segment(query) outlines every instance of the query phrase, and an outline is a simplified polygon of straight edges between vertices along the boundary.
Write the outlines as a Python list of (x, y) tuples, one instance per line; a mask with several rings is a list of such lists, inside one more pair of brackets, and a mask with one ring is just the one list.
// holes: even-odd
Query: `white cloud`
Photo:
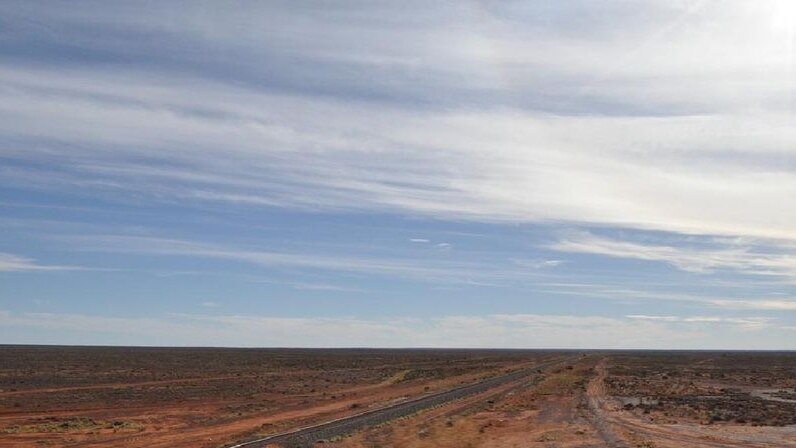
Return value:
[(317, 253), (281, 252), (256, 249), (231, 247), (218, 244), (152, 237), (124, 235), (96, 235), (88, 237), (64, 237), (65, 240), (75, 245), (79, 250), (145, 254), (160, 256), (205, 258), (239, 262), (272, 268), (289, 267), (392, 276), (432, 281), (453, 282), (469, 282), (474, 278), (493, 278), (502, 279), (521, 274), (503, 270), (496, 266), (467, 261), (439, 261), (423, 259), (404, 259), (386, 256), (355, 255), (347, 256)]
[[(152, 201), (177, 200), (320, 209), (388, 211), (484, 221), (564, 221), (705, 234), (774, 237), (796, 240), (796, 210), (781, 203), (796, 194), (796, 173), (790, 168), (796, 155), (796, 135), (790, 110), (770, 103), (791, 84), (777, 77), (789, 72), (781, 53), (761, 51), (753, 45), (771, 45), (762, 21), (766, 7), (750, 8), (734, 3), (716, 14), (691, 14), (683, 25), (688, 33), (675, 33), (676, 41), (652, 39), (639, 54), (638, 39), (562, 41), (559, 35), (531, 39), (505, 22), (475, 39), (495, 53), (498, 66), (512, 82), (506, 96), (526, 95), (534, 99), (541, 92), (522, 81), (527, 73), (543, 69), (552, 80), (567, 72), (581, 84), (565, 87), (605, 92), (607, 102), (650, 104), (665, 111), (656, 115), (637, 112), (632, 104), (622, 113), (601, 113), (599, 99), (587, 113), (551, 114), (517, 105), (462, 104), (458, 107), (435, 108), (314, 95), (304, 92), (278, 92), (175, 72), (65, 68), (56, 72), (19, 66), (3, 68), (0, 77), (10, 88), (0, 92), (0, 133), (16, 140), (37, 139), (68, 144), (68, 152), (56, 144), (3, 144), (2, 153), (25, 160), (57, 157), (60, 172), (37, 172), (29, 168), (7, 173), (7, 182), (17, 185), (88, 188), (99, 183), (123, 195), (141, 195)], [(476, 48), (458, 48), (455, 65), (442, 64), (452, 56), (428, 55), (429, 70), (461, 70), (447, 85), (468, 79), (486, 54)], [(738, 24), (759, 34), (751, 43), (738, 47)], [(601, 72), (606, 61), (619, 61), (610, 71), (610, 85), (588, 73)], [(664, 113), (671, 107), (697, 108), (699, 113)], [(457, 41), (459, 33), (443, 28), (444, 40)], [(685, 12), (662, 12), (673, 20)], [(469, 94), (472, 86), (466, 85), (456, 94)], [(702, 27), (710, 27), (712, 33), (699, 34)], [(630, 62), (644, 57), (644, 65)], [(490, 88), (506, 89), (502, 82)]]
[(293, 288), (298, 290), (321, 291), (353, 292), (364, 292), (365, 290), (358, 288), (349, 287), (329, 284), (305, 283), (300, 283), (296, 284), (293, 284)]
[(655, 321), (672, 322), (680, 322), (681, 318), (677, 316), (664, 316), (642, 315), (629, 315), (625, 317), (630, 319), (645, 320)]
[[(366, 346), (371, 347), (464, 347), (563, 348), (761, 348), (772, 342), (757, 338), (765, 332), (751, 331), (765, 328), (768, 332), (778, 332), (787, 328), (777, 326), (774, 319), (754, 317), (735, 318), (704, 316), (683, 317), (665, 316), (639, 316), (617, 317), (531, 314), (455, 315), (423, 318), (389, 317), (362, 318), (354, 317), (289, 317), (242, 315), (177, 314), (160, 317), (126, 318), (75, 314), (32, 313), (15, 313), (0, 310), (0, 327), (12, 331), (5, 340), (11, 343), (79, 343), (92, 340), (99, 334), (121, 344), (249, 346), (338, 347)], [(749, 330), (737, 339), (705, 329), (707, 324), (720, 328)], [(794, 348), (786, 343), (781, 348)]]
[(156, 344), (249, 346), (308, 346), (317, 347), (340, 346), (409, 347), (552, 347), (575, 348), (614, 347), (640, 347), (658, 345), (661, 341), (678, 346), (688, 343), (689, 332), (673, 332), (655, 323), (637, 322), (631, 320), (584, 316), (536, 315), (447, 316), (434, 318), (391, 318), (317, 317), (305, 318), (231, 315), (174, 315), (158, 318), (124, 318), (70, 314), (0, 312), (0, 326), (14, 329), (15, 342), (21, 343), (20, 336), (31, 334), (24, 329), (39, 329), (35, 334), (65, 334), (72, 338), (106, 332), (132, 344), (157, 334)]
[(777, 319), (768, 317), (733, 317), (711, 316), (667, 316), (645, 315), (628, 315), (627, 318), (638, 320), (655, 321), (690, 324), (726, 324), (736, 326), (748, 330), (758, 330), (772, 325)]
[[(733, 241), (730, 248), (721, 248), (689, 247), (683, 244), (676, 246), (668, 245), (645, 244), (602, 237), (586, 232), (575, 232), (548, 246), (551, 249), (564, 252), (593, 254), (621, 258), (664, 262), (684, 271), (703, 273), (719, 269), (727, 269), (749, 274), (768, 275), (775, 275), (796, 278), (796, 254), (788, 252), (767, 252), (755, 251), (751, 245), (738, 246), (738, 241)], [(781, 247), (768, 245), (767, 249), (775, 248), (781, 250)]]
[(623, 302), (656, 301), (689, 303), (709, 308), (715, 308), (727, 310), (736, 310), (783, 311), (796, 310), (796, 298), (784, 297), (773, 299), (766, 297), (736, 297), (732, 298), (706, 294), (699, 294), (665, 291), (653, 291), (597, 284), (541, 283), (551, 288), (542, 290), (547, 293), (570, 295), (580, 297), (592, 297), (614, 301)]
[[(486, 222), (606, 226), (716, 236), (715, 244), (651, 243), (574, 234), (551, 246), (554, 250), (667, 263), (683, 271), (702, 273), (721, 271), (796, 279), (796, 208), (788, 205), (796, 193), (796, 133), (793, 106), (792, 10), (779, 1), (659, 2), (599, 4), (612, 13), (590, 14), (595, 4), (447, 3), (398, 8), (374, 2), (349, 15), (330, 7), (250, 5), (248, 10), (209, 5), (198, 16), (152, 1), (132, 14), (122, 14), (107, 3), (85, 8), (0, 4), (14, 40), (16, 58), (0, 68), (0, 155), (11, 163), (0, 165), (0, 185), (22, 191), (70, 193), (89, 201), (100, 194), (105, 204), (274, 207), (319, 211), (368, 212)], [(90, 249), (180, 257), (201, 257), (260, 266), (317, 269), (485, 284), (560, 264), (561, 260), (519, 261), (511, 268), (480, 263), (301, 253), (259, 248), (238, 248), (173, 239), (108, 237), (84, 239)], [(624, 291), (583, 291), (579, 294), (696, 302), (718, 308), (792, 310), (792, 299), (735, 299)], [(480, 342), (458, 332), (470, 322), (498, 341), (517, 343), (539, 337), (519, 330), (515, 339), (505, 333), (506, 318), (451, 317), (434, 324), (465, 341)], [(560, 339), (576, 345), (579, 337), (618, 343), (620, 333), (667, 321), (627, 322), (623, 319), (603, 323), (603, 334), (575, 328)], [(8, 254), (0, 255), (0, 271), (24, 271), (73, 269)], [(340, 321), (258, 321), (251, 324), (300, 329), (313, 323), (334, 333)], [(67, 63), (51, 54), (61, 54), (64, 44), (87, 58)], [(379, 329), (388, 324), (351, 320), (350, 328)], [(58, 36), (29, 31), (32, 19)], [(122, 29), (124, 38), (85, 39)], [(530, 325), (541, 325), (541, 318), (525, 317)], [(142, 321), (156, 330), (161, 321)], [(432, 243), (424, 238), (410, 238), (413, 243)]]
[(707, 302), (712, 305), (720, 308), (731, 309), (744, 309), (767, 310), (796, 311), (796, 298), (791, 299), (771, 300), (770, 299), (742, 300), (712, 299)]
[[(77, 314), (35, 313), (28, 312), (22, 313), (14, 313), (7, 311), (0, 311), (0, 323), (7, 329), (15, 328), (14, 333), (7, 333), (6, 337), (19, 337), (22, 328), (36, 329), (40, 330), (44, 329), (56, 332), (63, 331), (90, 334), (102, 333), (121, 334), (128, 335), (132, 337), (155, 336), (161, 339), (164, 343), (168, 337), (179, 339), (199, 336), (200, 328), (171, 320), (155, 318), (100, 316)], [(53, 343), (63, 344), (68, 341), (53, 339)]]
[(566, 263), (566, 260), (557, 260), (553, 259), (545, 260), (529, 260), (515, 259), (511, 261), (520, 266), (533, 268), (534, 269), (538, 269), (556, 267)]
[(77, 266), (47, 265), (38, 264), (34, 259), (19, 256), (7, 253), (0, 253), (0, 272), (4, 271), (9, 272), (42, 271), (55, 271), (78, 270), (85, 269)]

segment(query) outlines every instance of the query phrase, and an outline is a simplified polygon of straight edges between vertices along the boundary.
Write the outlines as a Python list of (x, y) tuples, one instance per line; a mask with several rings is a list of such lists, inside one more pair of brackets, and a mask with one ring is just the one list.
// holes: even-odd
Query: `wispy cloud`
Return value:
[[(143, 254), (161, 256), (202, 258), (224, 260), (274, 268), (287, 267), (392, 276), (439, 282), (468, 282), (478, 278), (489, 278), (500, 279), (511, 278), (513, 273), (494, 266), (468, 261), (439, 261), (424, 259), (404, 259), (397, 257), (384, 257), (365, 255), (350, 255), (346, 256), (318, 253), (285, 252), (239, 248), (216, 244), (174, 239), (141, 236), (119, 235), (99, 235), (88, 237), (66, 237), (65, 240), (77, 245), (80, 250)], [(312, 284), (302, 284), (306, 289), (312, 288)]]
[[(352, 105), (255, 93), (236, 105), (238, 115), (223, 109), (196, 115), (185, 112), (195, 107), (196, 90), (162, 97), (152, 91), (146, 105), (106, 103), (89, 96), (78, 101), (70, 94), (61, 99), (51, 91), (45, 95), (34, 92), (7, 100), (6, 127), (1, 131), (16, 138), (64, 141), (79, 148), (58, 153), (59, 169), (21, 168), (7, 171), (4, 177), (13, 184), (85, 189), (100, 184), (126, 194), (144, 194), (150, 201), (179, 200), (270, 207), (347, 210), (394, 211), (456, 219), (503, 222), (560, 220), (687, 232), (796, 238), (791, 228), (769, 224), (796, 218), (770, 195), (772, 191), (790, 192), (796, 184), (794, 174), (738, 164), (735, 157), (724, 158), (705, 148), (701, 165), (687, 158), (670, 160), (672, 152), (659, 153), (663, 163), (651, 163), (658, 153), (651, 147), (640, 155), (625, 142), (649, 141), (664, 147), (673, 134), (703, 149), (702, 136), (732, 134), (732, 123), (747, 118), (648, 118), (552, 117), (523, 112), (410, 112), (365, 104)], [(240, 102), (242, 93), (223, 85), (210, 84), (201, 89), (208, 105), (230, 105), (230, 98)], [(33, 162), (51, 153), (5, 147), (7, 156)], [(728, 189), (749, 207), (743, 217), (738, 216), (722, 189)], [(720, 178), (702, 172), (709, 167), (732, 173)], [(116, 95), (147, 95), (146, 85)], [(782, 136), (782, 128), (772, 127), (759, 133)], [(80, 81), (90, 90), (97, 80), (89, 77)], [(82, 117), (96, 118), (90, 128)], [(485, 152), (495, 155), (488, 161), (480, 156)]]
[(299, 283), (292, 285), (294, 289), (310, 291), (326, 291), (349, 292), (365, 292), (365, 290), (358, 288), (349, 287), (330, 284), (308, 283)]
[(796, 298), (786, 296), (773, 299), (767, 296), (753, 297), (733, 297), (662, 290), (648, 290), (597, 284), (582, 284), (555, 283), (546, 285), (550, 288), (542, 290), (548, 293), (570, 295), (580, 297), (593, 297), (618, 302), (653, 302), (657, 301), (687, 303), (704, 307), (728, 310), (738, 310), (783, 311), (796, 310)]
[[(791, 169), (796, 141), (790, 108), (782, 103), (793, 86), (785, 50), (771, 34), (770, 15), (777, 12), (768, 1), (752, 8), (738, 0), (694, 10), (659, 1), (647, 3), (634, 14), (616, 14), (621, 37), (595, 23), (590, 27), (540, 22), (542, 15), (496, 5), (474, 11), (451, 5), (424, 6), (427, 21), (382, 5), (368, 5), (362, 17), (342, 18), (331, 9), (311, 12), (297, 6), (250, 7), (259, 24), (245, 38), (233, 39), (239, 26), (217, 34), (218, 24), (187, 23), (160, 6), (150, 5), (131, 18), (106, 5), (77, 13), (58, 8), (5, 7), (4, 16), (50, 21), (62, 34), (53, 40), (15, 24), (21, 42), (49, 49), (29, 53), (29, 60), (4, 66), (0, 78), (9, 88), (0, 93), (0, 130), (4, 155), (20, 164), (2, 173), (6, 183), (33, 188), (90, 190), (100, 184), (122, 197), (165, 203), (176, 201), (247, 206), (400, 213), (491, 222), (571, 222), (690, 233), (796, 238), (796, 211), (781, 205), (781, 198), (796, 194), (796, 173)], [(152, 48), (149, 39), (119, 39), (120, 47), (85, 38), (84, 26), (118, 22), (129, 34), (181, 36), (175, 47)], [(134, 54), (149, 54), (151, 63), (123, 65), (93, 63), (73, 64), (53, 57), (65, 43), (126, 61)], [(233, 23), (249, 20), (219, 8), (215, 13)], [(466, 38), (459, 31), (463, 20), (473, 28)], [(562, 21), (574, 7), (560, 4)], [(594, 6), (579, 3), (579, 17)], [(657, 30), (668, 38), (650, 38), (650, 30)], [(320, 39), (307, 38), (307, 28), (320, 35)], [(515, 26), (517, 19), (536, 26)]]
[[(575, 232), (550, 245), (550, 249), (563, 252), (593, 254), (619, 258), (664, 262), (684, 271), (700, 273), (706, 273), (718, 270), (731, 270), (747, 274), (784, 276), (796, 278), (796, 254), (789, 252), (781, 252), (781, 247), (768, 245), (768, 252), (757, 251), (751, 244), (739, 246), (739, 240), (733, 240), (731, 245), (724, 244), (722, 248), (704, 247), (693, 247), (687, 239), (681, 239), (681, 244), (677, 246), (640, 243), (603, 237), (586, 232)], [(771, 252), (772, 248), (779, 252)]]
[(550, 268), (559, 266), (564, 264), (567, 262), (564, 260), (558, 260), (554, 259), (544, 260), (532, 260), (514, 259), (513, 262), (518, 265), (523, 267), (527, 267), (535, 269)]
[[(796, 196), (796, 133), (793, 104), (792, 30), (777, 24), (785, 15), (779, 1), (679, 2), (652, 0), (630, 6), (624, 2), (411, 2), (400, 6), (366, 1), (344, 15), (335, 4), (247, 3), (234, 8), (203, 3), (200, 15), (164, 2), (147, 2), (132, 10), (121, 4), (89, 0), (85, 7), (9, 0), (0, 3), (5, 34), (15, 36), (0, 52), (0, 189), (9, 192), (3, 222), (42, 246), (21, 251), (39, 259), (0, 253), (0, 272), (69, 271), (82, 268), (47, 264), (45, 255), (65, 232), (82, 260), (111, 253), (121, 266), (159, 258), (144, 269), (187, 273), (205, 271), (233, 275), (298, 273), (284, 283), (301, 290), (350, 291), (343, 281), (408, 279), (457, 287), (522, 285), (506, 294), (505, 304), (528, 292), (531, 277), (585, 285), (535, 290), (533, 304), (561, 311), (561, 305), (540, 297), (550, 293), (623, 301), (662, 301), (701, 308), (705, 316), (733, 310), (792, 311), (796, 278), (796, 210), (787, 200)], [(305, 342), (322, 341), (322, 331), (343, 336), (346, 328), (394, 335), (411, 345), (423, 334), (429, 343), (480, 344), (475, 329), (484, 333), (483, 343), (518, 345), (548, 333), (571, 345), (594, 340), (618, 347), (622, 331), (656, 345), (640, 331), (680, 341), (666, 320), (631, 319), (605, 302), (618, 317), (578, 321), (578, 316), (549, 318), (570, 332), (526, 332), (544, 325), (544, 314), (454, 316), (421, 324), (374, 320), (246, 320), (240, 316), (227, 317), (254, 338), (283, 341), (260, 325), (309, 335)], [(349, 240), (335, 247), (300, 243), (293, 222), (334, 216), (336, 227), (315, 233), (329, 241), (350, 230), (347, 220), (373, 216), (370, 229), (399, 221), (403, 232), (385, 235), (389, 250)], [(101, 321), (97, 329), (136, 324), (153, 331), (168, 331), (172, 322), (187, 336), (226, 322), (200, 318)], [(237, 238), (235, 216), (274, 216), (275, 233), (291, 241), (281, 245), (261, 235)], [(765, 281), (782, 287), (773, 298), (763, 286), (726, 295), (727, 287), (702, 288), (704, 278), (727, 279)], [(95, 228), (27, 228), (24, 219), (68, 216), (97, 223)], [(639, 286), (639, 266), (677, 277), (692, 294), (675, 291), (676, 285)], [(488, 236), (472, 244), (438, 231), (453, 226)], [(650, 262), (618, 273), (602, 257)], [(593, 230), (566, 234), (542, 249), (552, 227)], [(77, 326), (95, 321), (77, 314), (65, 319)], [(63, 316), (5, 317), (52, 322)], [(613, 287), (586, 286), (621, 277)], [(127, 211), (126, 216), (105, 216), (110, 209)], [(172, 217), (205, 217), (201, 224)], [(514, 231), (514, 241), (497, 237)]]
[(4, 271), (9, 272), (42, 271), (58, 271), (81, 270), (86, 269), (78, 266), (54, 265), (43, 265), (38, 263), (33, 259), (12, 254), (6, 253), (0, 253), (0, 272)]
[[(82, 341), (99, 332), (118, 341), (149, 341), (153, 344), (259, 346), (310, 346), (314, 347), (347, 346), (408, 347), (428, 346), (443, 347), (494, 347), (631, 348), (640, 347), (681, 348), (713, 346), (724, 347), (721, 340), (703, 339), (695, 346), (695, 338), (705, 336), (696, 325), (690, 329), (670, 326), (678, 324), (669, 320), (643, 317), (615, 318), (592, 316), (522, 314), (503, 314), (476, 316), (452, 315), (430, 318), (399, 317), (366, 319), (351, 317), (293, 317), (181, 314), (155, 318), (124, 318), (71, 314), (35, 313), (15, 313), (1, 311), (0, 326), (16, 329), (16, 339), (10, 342), (30, 342), (44, 334), (60, 334), (63, 341)], [(740, 321), (727, 324), (753, 326), (754, 320)]]
[(668, 316), (646, 315), (629, 315), (625, 317), (631, 319), (677, 323), (692, 324), (727, 324), (737, 326), (749, 330), (756, 330), (771, 326), (777, 319), (768, 317), (732, 317), (710, 316)]
[[(17, 329), (18, 339), (10, 342), (31, 342), (39, 335), (60, 334), (64, 341), (80, 342), (94, 334), (101, 333), (121, 343), (146, 340), (153, 344), (200, 345), (345, 347), (350, 346), (401, 347), (509, 347), (524, 348), (547, 347), (578, 348), (765, 348), (765, 332), (784, 336), (789, 330), (788, 325), (780, 325), (776, 319), (759, 317), (677, 316), (638, 315), (619, 317), (585, 315), (535, 314), (444, 315), (436, 317), (383, 317), (375, 318), (341, 317), (295, 317), (248, 315), (175, 314), (159, 317), (122, 318), (92, 315), (41, 313), (15, 313), (0, 310), (0, 326)], [(745, 341), (727, 341), (722, 335), (706, 329), (706, 325), (731, 331), (739, 328), (744, 330)], [(789, 340), (783, 339), (778, 348), (794, 348)], [(156, 335), (156, 339), (141, 338)]]
[(796, 311), (796, 298), (789, 299), (782, 299), (778, 300), (764, 299), (742, 299), (738, 300), (716, 299), (709, 299), (707, 303), (720, 308), (745, 310), (743, 309), (765, 310)]

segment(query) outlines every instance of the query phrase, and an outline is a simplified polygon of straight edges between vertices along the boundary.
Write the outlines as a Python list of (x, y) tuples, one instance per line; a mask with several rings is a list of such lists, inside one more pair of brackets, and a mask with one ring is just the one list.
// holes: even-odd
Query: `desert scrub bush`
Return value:
[(17, 425), (1, 429), (0, 433), (12, 434), (27, 433), (55, 433), (78, 432), (93, 431), (102, 429), (125, 430), (139, 430), (145, 428), (145, 425), (135, 422), (118, 421), (108, 422), (98, 421), (88, 417), (72, 417), (64, 420), (59, 420), (55, 418), (50, 418), (43, 422), (39, 423), (24, 425)]

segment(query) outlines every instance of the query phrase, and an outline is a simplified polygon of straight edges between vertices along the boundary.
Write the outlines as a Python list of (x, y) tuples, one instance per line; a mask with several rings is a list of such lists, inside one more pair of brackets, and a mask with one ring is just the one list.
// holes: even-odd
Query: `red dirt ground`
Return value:
[(0, 356), (4, 361), (0, 367), (0, 446), (25, 448), (42, 447), (148, 447), (152, 448), (217, 447), (258, 436), (356, 413), (368, 408), (470, 382), (486, 376), (524, 367), (550, 355), (542, 352), (427, 350), (280, 350), (25, 347), (0, 347)]
[[(523, 367), (562, 355), (550, 352), (462, 350), (273, 350), (22, 347), (0, 346), (0, 447), (93, 447), (218, 448), (236, 442), (336, 418)], [(323, 444), (329, 448), (515, 447), (534, 448), (631, 447), (635, 448), (724, 447), (770, 448), (796, 446), (796, 353), (617, 352), (582, 354), (548, 370), (533, 382), (524, 380)]]

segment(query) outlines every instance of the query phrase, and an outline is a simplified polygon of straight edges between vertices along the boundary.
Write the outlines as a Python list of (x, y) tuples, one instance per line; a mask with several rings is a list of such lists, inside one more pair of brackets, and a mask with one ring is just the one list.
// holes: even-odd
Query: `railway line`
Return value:
[(413, 399), (385, 407), (326, 422), (316, 425), (302, 428), (249, 441), (234, 445), (228, 448), (261, 448), (272, 445), (276, 445), (291, 448), (301, 448), (312, 447), (316, 442), (350, 434), (364, 428), (377, 425), (473, 395), (485, 392), (489, 390), (527, 377), (530, 378), (539, 374), (543, 370), (568, 359), (558, 359), (554, 360), (510, 373), (485, 379), (477, 382)]

